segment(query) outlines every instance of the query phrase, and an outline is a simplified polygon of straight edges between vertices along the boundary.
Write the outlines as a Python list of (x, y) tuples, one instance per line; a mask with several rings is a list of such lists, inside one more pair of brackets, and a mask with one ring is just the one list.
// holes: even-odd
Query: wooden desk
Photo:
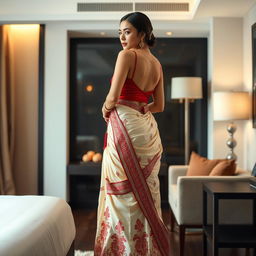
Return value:
[[(203, 185), (203, 255), (206, 256), (207, 254), (207, 237), (212, 243), (212, 256), (218, 256), (218, 248), (256, 248), (256, 189), (252, 188), (249, 184), (249, 182), (227, 182), (223, 183), (213, 182), (208, 182)], [(250, 225), (232, 224), (234, 225), (219, 225), (219, 200), (223, 199), (249, 199), (253, 200), (253, 223)], [(212, 197), (212, 204), (213, 216), (212, 225), (207, 224), (207, 194)], [(254, 255), (256, 255), (255, 252), (256, 250), (254, 250)]]

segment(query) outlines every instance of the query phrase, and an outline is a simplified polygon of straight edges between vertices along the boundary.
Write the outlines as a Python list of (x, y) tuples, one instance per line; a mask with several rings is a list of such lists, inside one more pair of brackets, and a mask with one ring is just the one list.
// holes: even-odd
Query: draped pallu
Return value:
[(150, 256), (159, 255), (165, 256), (169, 255), (169, 233), (162, 220), (158, 173), (160, 168), (160, 160), (162, 152), (162, 146), (156, 122), (152, 114), (148, 111), (146, 107), (141, 108), (135, 104), (121, 101), (110, 114), (110, 119), (107, 129), (107, 137), (106, 146), (103, 155), (101, 185), (99, 199), (97, 226), (94, 255), (141, 256), (146, 255)]

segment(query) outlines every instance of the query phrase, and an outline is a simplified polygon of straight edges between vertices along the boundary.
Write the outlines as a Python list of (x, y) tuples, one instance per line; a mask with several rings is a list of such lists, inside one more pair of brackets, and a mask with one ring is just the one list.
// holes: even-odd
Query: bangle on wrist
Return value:
[(113, 109), (111, 108), (112, 109), (107, 108), (105, 104), (104, 103), (104, 107), (107, 112), (109, 112)]

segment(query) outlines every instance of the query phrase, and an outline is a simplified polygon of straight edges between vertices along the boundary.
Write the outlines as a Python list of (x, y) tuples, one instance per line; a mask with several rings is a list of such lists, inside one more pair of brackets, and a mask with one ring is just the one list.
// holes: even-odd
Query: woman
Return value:
[[(164, 108), (163, 76), (160, 62), (151, 54), (149, 47), (154, 46), (155, 38), (152, 32), (153, 28), (148, 17), (140, 12), (128, 13), (121, 19), (119, 33), (120, 39), (123, 49), (118, 55), (110, 89), (102, 108), (103, 117), (108, 125), (103, 158), (101, 184), (99, 200), (97, 227), (94, 255), (140, 256), (147, 255), (169, 255), (169, 236), (168, 231), (163, 223), (161, 216), (159, 184), (158, 176), (162, 147), (156, 121), (151, 113), (162, 112)], [(150, 96), (154, 97), (153, 102), (147, 105)]]

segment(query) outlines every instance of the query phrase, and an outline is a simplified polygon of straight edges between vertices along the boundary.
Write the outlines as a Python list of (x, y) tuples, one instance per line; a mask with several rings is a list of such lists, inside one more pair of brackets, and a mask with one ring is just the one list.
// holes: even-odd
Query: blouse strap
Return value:
[(133, 79), (136, 68), (137, 59), (137, 55), (135, 51), (133, 51), (135, 54), (135, 64), (133, 74), (131, 79)]

